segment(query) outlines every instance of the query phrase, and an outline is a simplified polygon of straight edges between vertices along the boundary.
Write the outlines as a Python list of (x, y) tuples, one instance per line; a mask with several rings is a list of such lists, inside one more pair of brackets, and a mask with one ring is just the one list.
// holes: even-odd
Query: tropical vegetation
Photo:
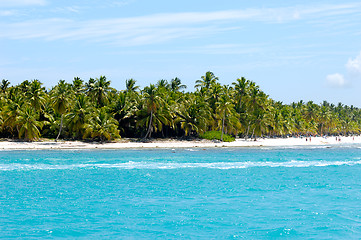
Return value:
[(346, 135), (361, 134), (361, 109), (339, 103), (335, 105), (326, 101), (319, 104), (310, 101), (306, 102), (300, 101), (287, 104), (272, 99), (254, 82), (243, 77), (237, 79), (230, 85), (222, 85), (217, 77), (211, 72), (207, 72), (200, 79), (195, 81), (195, 92), (186, 91), (186, 87), (178, 77), (169, 81), (162, 79), (141, 89), (133, 78), (125, 81), (125, 90), (118, 90), (111, 87), (111, 82), (104, 76), (85, 81), (77, 77), (70, 82), (61, 79), (52, 89), (46, 89), (39, 80), (26, 80), (19, 84), (13, 85), (7, 80), (3, 79), (0, 85), (0, 137), (7, 138), (34, 141), (44, 138), (75, 140), (92, 140), (104, 142), (122, 137), (139, 139), (158, 138), (192, 138), (217, 135), (220, 141), (229, 140), (229, 136), (256, 139), (260, 137), (273, 137), (323, 135)]

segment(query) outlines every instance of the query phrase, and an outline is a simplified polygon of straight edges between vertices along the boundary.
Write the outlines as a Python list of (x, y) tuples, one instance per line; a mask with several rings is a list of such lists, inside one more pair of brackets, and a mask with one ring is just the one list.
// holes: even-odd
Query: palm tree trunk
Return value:
[[(17, 132), (19, 135), (19, 125), (16, 125)], [(14, 133), (13, 136), (15, 136)], [(13, 131), (12, 130), (12, 132), (13, 132)]]
[(320, 134), (322, 137), (323, 135), (323, 125), (325, 124), (321, 123)]
[(239, 100), (239, 109), (241, 113), (242, 105), (242, 95)]
[(223, 141), (224, 128), (225, 114), (224, 115), (222, 121), (222, 126), (221, 137), (221, 141)]
[(248, 138), (249, 132), (251, 121), (249, 121), (246, 134), (245, 139), (246, 141)]
[(63, 114), (61, 114), (61, 120), (59, 132), (57, 136), (55, 141), (57, 142), (58, 139), (61, 133), (63, 124)]
[(151, 114), (149, 123), (147, 132), (144, 138), (144, 139), (148, 137), (151, 137), (152, 121), (153, 117), (153, 111), (151, 111)]
[(254, 126), (252, 133), (251, 140), (253, 137), (254, 136), (255, 136), (255, 140), (256, 140), (256, 136), (254, 134), (256, 126), (255, 128)]

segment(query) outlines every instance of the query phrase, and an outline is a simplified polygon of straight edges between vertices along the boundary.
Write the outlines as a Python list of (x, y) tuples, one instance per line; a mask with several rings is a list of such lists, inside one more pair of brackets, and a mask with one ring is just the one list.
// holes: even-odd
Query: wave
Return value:
[(293, 161), (281, 162), (273, 162), (269, 161), (265, 162), (225, 162), (215, 162), (211, 163), (197, 162), (192, 163), (156, 162), (133, 162), (131, 161), (123, 163), (109, 164), (79, 164), (61, 165), (39, 164), (21, 164), (17, 163), (7, 164), (0, 164), (0, 171), (10, 171), (25, 170), (29, 171), (34, 170), (54, 170), (89, 169), (173, 169), (196, 168), (221, 169), (240, 169), (256, 167), (276, 167), (295, 168), (318, 167), (337, 166), (346, 165), (350, 166), (355, 165), (361, 165), (361, 160), (357, 161), (299, 161), (291, 160)]

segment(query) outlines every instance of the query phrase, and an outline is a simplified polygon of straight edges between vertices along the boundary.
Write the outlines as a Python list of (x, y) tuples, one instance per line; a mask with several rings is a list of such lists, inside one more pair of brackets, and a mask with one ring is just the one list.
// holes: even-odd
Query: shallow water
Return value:
[(173, 239), (177, 238), (196, 239), (263, 239), (282, 238), (303, 239), (307, 238), (328, 239), (351, 239), (361, 237), (361, 149), (356, 145), (339, 147), (323, 148), (243, 148), (127, 150), (66, 150), (0, 151), (0, 238), (15, 238), (37, 239), (41, 238), (120, 239), (153, 239), (160, 238)]

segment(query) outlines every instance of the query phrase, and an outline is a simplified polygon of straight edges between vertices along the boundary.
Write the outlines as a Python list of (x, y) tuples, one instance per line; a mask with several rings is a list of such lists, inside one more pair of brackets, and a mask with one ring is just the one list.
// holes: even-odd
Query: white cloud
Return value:
[(46, 4), (46, 0), (0, 0), (0, 7), (19, 7), (23, 6), (38, 5), (44, 5)]
[(347, 86), (354, 81), (357, 80), (361, 79), (361, 51), (360, 54), (354, 58), (355, 59), (350, 58), (345, 65), (347, 71), (347, 75), (346, 79), (345, 76), (341, 74), (337, 73), (328, 75), (327, 74), (326, 81), (329, 86), (336, 87), (343, 87)]
[(361, 78), (361, 51), (360, 54), (354, 59), (349, 59), (347, 63), (346, 64), (346, 68), (352, 77)]
[[(195, 38), (212, 35), (222, 32), (238, 30), (243, 25), (242, 21), (258, 21), (277, 24), (292, 21), (299, 21), (305, 18), (320, 18), (324, 16), (343, 14), (358, 11), (357, 8), (360, 4), (322, 5), (303, 7), (269, 8), (260, 8), (240, 10), (217, 11), (211, 12), (187, 12), (179, 13), (157, 14), (137, 17), (105, 19), (82, 21), (75, 21), (68, 19), (45, 19), (33, 20), (15, 23), (0, 23), (0, 38), (15, 39), (26, 39), (37, 38), (50, 41), (53, 40), (85, 40), (109, 43), (125, 46), (132, 45), (141, 45), (159, 43), (177, 39)], [(46, 0), (20, 0), (6, 1), (0, 0), (0, 6), (12, 2), (19, 5), (34, 4), (44, 4)]]
[(343, 75), (338, 73), (333, 74), (327, 75), (326, 80), (327, 84), (332, 87), (343, 87), (347, 84), (346, 83), (345, 79)]

